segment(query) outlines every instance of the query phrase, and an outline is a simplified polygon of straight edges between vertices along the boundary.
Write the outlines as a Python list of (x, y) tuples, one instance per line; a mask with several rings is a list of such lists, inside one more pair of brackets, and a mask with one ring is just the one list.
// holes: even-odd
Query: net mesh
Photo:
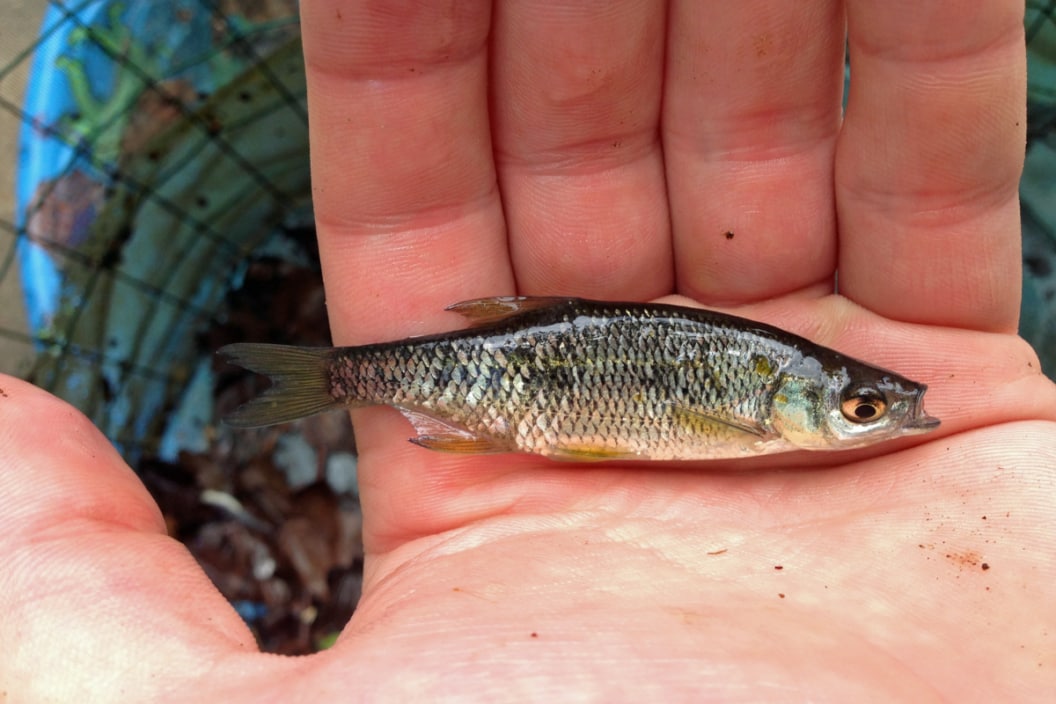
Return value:
[(54, 0), (40, 6), (38, 39), (7, 57), (0, 71), (0, 142), (18, 147), (3, 163), (15, 165), (1, 185), (6, 192), (0, 217), (0, 285), (4, 298), (2, 367), (68, 400), (86, 413), (130, 458), (163, 451), (173, 420), (207, 377), (209, 362), (197, 339), (222, 310), (223, 297), (238, 283), (250, 254), (274, 243), (284, 227), (310, 219), (304, 72), (293, 0), (176, 0), (167, 3), (71, 2)]

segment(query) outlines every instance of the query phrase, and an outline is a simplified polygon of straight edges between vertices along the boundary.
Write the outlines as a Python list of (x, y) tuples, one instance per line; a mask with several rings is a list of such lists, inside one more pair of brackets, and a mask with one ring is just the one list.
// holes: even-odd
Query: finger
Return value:
[(847, 114), (838, 149), (836, 189), (840, 224), (840, 289), (845, 295), (886, 316), (910, 321), (1012, 332), (1017, 325), (1020, 290), (1019, 218), (1017, 191), (1025, 138), (1025, 65), (1021, 1), (995, 0), (975, 3), (968, 13), (963, 3), (947, 0), (928, 3), (859, 0), (848, 3), (849, 37), (852, 75)]
[(112, 698), (117, 675), (126, 698), (153, 701), (153, 697), (127, 697), (132, 692), (156, 692), (174, 688), (191, 673), (210, 672), (221, 655), (228, 659), (257, 651), (252, 635), (181, 544), (167, 536), (161, 514), (138, 479), (99, 432), (78, 411), (26, 383), (0, 375), (0, 454), (5, 460), (0, 477), (0, 612), (0, 640), (9, 645), (0, 661), (0, 681), (7, 696), (16, 701), (101, 701)]
[(669, 293), (672, 282), (669, 231), (661, 152), (657, 136), (660, 105), (664, 34), (664, 3), (657, 0), (621, 0), (617, 2), (535, 1), (497, 4), (494, 26), (493, 103), (496, 153), (516, 275), (521, 292), (570, 294), (599, 298), (646, 299)]
[(353, 3), (336, 0), (312, 0), (301, 4), (309, 100), (314, 205), (331, 322), (336, 342), (345, 343), (392, 338), (436, 328), (447, 304), (472, 297), (512, 292), (513, 283), (505, 246), (505, 234), (491, 154), (486, 101), (486, 55), (490, 3), (482, 1), (448, 4), (414, 1), (390, 3)]
[[(486, 55), (491, 3), (485, 1), (444, 4), (421, 1), (355, 3), (336, 0), (308, 0), (300, 4), (308, 83), (314, 204), (331, 324), (336, 344), (359, 344), (458, 327), (459, 318), (442, 310), (451, 303), (473, 297), (513, 293), (514, 284), (494, 170), (487, 112)], [(444, 473), (431, 471), (430, 453), (406, 442), (414, 433), (403, 417), (390, 409), (367, 409), (354, 413), (368, 570), (380, 535), (404, 534), (429, 498), (428, 481), (443, 481)]]
[(811, 0), (793, 3), (747, 2), (704, 5), (692, 0), (679, 0), (671, 4), (663, 122), (663, 140), (675, 245), (678, 290), (707, 303), (734, 303), (776, 296), (831, 279), (835, 265), (835, 228), (832, 189), (832, 157), (838, 128), (842, 85), (843, 19), (841, 4), (835, 0)]

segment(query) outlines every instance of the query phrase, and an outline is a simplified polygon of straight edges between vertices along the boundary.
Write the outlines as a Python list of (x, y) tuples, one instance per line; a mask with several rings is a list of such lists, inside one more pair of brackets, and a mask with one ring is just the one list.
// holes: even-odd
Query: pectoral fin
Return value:
[(445, 310), (456, 312), (464, 317), (475, 325), (479, 325), (499, 321), (525, 312), (567, 303), (573, 299), (556, 297), (512, 296), (504, 297), (491, 297), (467, 300), (452, 304)]
[(760, 425), (710, 414), (676, 405), (672, 405), (671, 412), (675, 420), (684, 428), (696, 434), (707, 435), (727, 435), (732, 431), (759, 438), (766, 436), (766, 430)]

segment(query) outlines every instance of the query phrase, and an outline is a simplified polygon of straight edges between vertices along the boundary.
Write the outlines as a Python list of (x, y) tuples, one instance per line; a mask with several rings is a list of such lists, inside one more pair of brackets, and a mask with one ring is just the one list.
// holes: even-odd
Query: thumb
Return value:
[(0, 566), (0, 642), (13, 645), (0, 660), (0, 681), (10, 700), (110, 700), (120, 690), (123, 699), (142, 700), (176, 693), (181, 682), (213, 669), (218, 659), (258, 652), (250, 632), (180, 543), (166, 536), (161, 513), (139, 480), (95, 427), (75, 409), (25, 382), (0, 375)]

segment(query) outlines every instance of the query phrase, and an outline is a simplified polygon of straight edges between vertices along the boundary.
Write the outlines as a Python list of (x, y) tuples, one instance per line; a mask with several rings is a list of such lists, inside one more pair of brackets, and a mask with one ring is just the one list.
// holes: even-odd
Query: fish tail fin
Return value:
[(235, 343), (223, 347), (217, 352), (234, 364), (269, 377), (272, 385), (259, 396), (249, 401), (222, 419), (225, 424), (237, 428), (251, 428), (292, 421), (346, 406), (346, 402), (332, 395), (330, 371), (334, 352), (334, 348), (317, 348), (255, 343)]

